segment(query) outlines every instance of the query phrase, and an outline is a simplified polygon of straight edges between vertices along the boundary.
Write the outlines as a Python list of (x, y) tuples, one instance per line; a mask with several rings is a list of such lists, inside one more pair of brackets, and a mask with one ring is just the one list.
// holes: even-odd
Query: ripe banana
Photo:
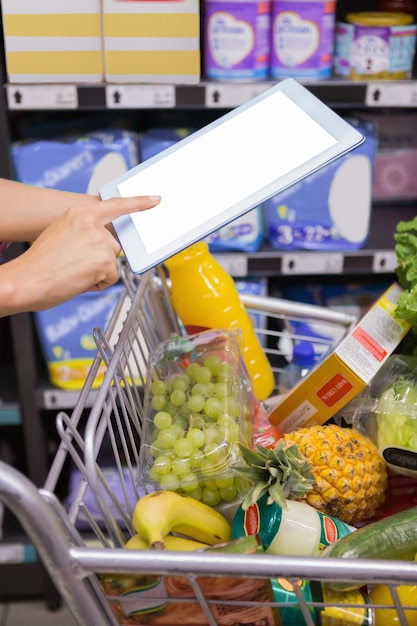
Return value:
[[(184, 537), (173, 535), (166, 535), (164, 538), (165, 549), (173, 551), (192, 551), (204, 549), (208, 548), (208, 544)], [(136, 534), (129, 539), (125, 545), (125, 548), (130, 549), (150, 549), (150, 545), (148, 541), (143, 538), (138, 534)]]
[(144, 495), (136, 504), (133, 515), (133, 525), (137, 533), (149, 542), (151, 547), (161, 549), (165, 548), (165, 537), (171, 532), (182, 534), (193, 539), (210, 545), (231, 540), (231, 525), (222, 514), (213, 508), (187, 495), (171, 491), (157, 491)]

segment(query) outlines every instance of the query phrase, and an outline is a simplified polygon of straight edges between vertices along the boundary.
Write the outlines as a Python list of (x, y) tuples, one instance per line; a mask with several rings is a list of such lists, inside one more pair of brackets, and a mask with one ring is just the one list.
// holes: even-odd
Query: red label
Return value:
[(382, 362), (387, 355), (386, 350), (362, 328), (358, 327), (353, 333), (353, 337), (379, 362)]
[(333, 407), (353, 389), (353, 384), (341, 374), (337, 373), (324, 385), (316, 393), (317, 397), (328, 407)]
[(336, 526), (333, 520), (330, 518), (324, 515), (323, 520), (324, 524), (323, 524), (325, 536), (327, 541), (331, 544), (331, 543), (335, 543), (338, 538), (338, 535)]
[(259, 509), (257, 503), (255, 503), (248, 508), (245, 512), (244, 517), (243, 524), (246, 535), (252, 535), (257, 534), (259, 530), (259, 526), (260, 516)]

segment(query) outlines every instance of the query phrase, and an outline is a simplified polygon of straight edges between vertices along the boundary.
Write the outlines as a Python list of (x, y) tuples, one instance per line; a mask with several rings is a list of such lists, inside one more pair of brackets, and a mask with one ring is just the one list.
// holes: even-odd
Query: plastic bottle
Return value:
[(255, 397), (262, 402), (272, 393), (274, 386), (274, 378), (270, 363), (262, 348), (250, 318), (241, 300), (232, 277), (228, 274), (210, 253), (207, 243), (200, 241), (166, 260), (165, 264), (169, 271), (172, 287), (172, 305), (190, 334), (207, 328), (232, 329), (240, 328), (243, 335), (242, 356), (251, 379)]
[(300, 341), (294, 345), (292, 361), (286, 366), (282, 370), (279, 377), (279, 389), (280, 393), (285, 393), (294, 387), (307, 373), (310, 368), (314, 365), (315, 359), (315, 355), (314, 348), (311, 342), (307, 341)]
[(353, 531), (353, 527), (334, 517), (324, 514), (305, 502), (286, 500), (286, 508), (282, 508), (275, 502), (268, 504), (267, 496), (263, 496), (257, 503), (244, 510), (242, 506), (238, 507), (232, 526), (232, 538), (236, 539), (246, 535), (259, 534), (266, 552), (277, 555), (294, 556), (315, 556), (321, 553), (327, 546)]

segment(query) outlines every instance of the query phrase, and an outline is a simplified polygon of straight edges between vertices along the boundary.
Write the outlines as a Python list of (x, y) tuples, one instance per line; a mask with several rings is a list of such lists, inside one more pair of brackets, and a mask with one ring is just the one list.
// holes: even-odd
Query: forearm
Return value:
[(90, 204), (98, 197), (83, 194), (40, 188), (0, 178), (0, 241), (33, 241), (45, 228), (68, 208), (75, 205)]

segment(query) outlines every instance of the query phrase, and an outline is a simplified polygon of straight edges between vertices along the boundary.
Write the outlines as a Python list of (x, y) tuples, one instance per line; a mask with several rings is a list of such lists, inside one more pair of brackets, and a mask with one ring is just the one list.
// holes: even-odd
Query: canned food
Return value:
[(417, 24), (413, 23), (414, 18), (411, 14), (391, 12), (380, 12), (349, 13), (346, 17), (346, 23), (338, 22), (336, 26), (334, 64), (335, 74), (357, 80), (371, 79), (380, 80), (393, 79), (398, 80), (410, 78), (412, 70), (416, 44)]
[[(369, 597), (359, 589), (349, 592), (335, 592), (327, 589), (325, 585), (317, 581), (311, 582), (303, 580), (294, 583), (284, 578), (278, 578), (271, 581), (274, 602), (282, 604), (279, 609), (282, 622), (286, 626), (299, 626), (303, 621), (303, 615), (298, 597), (301, 593), (313, 621), (319, 626), (345, 626), (349, 624), (361, 626), (374, 626), (374, 612)], [(295, 584), (298, 588), (296, 594)]]

